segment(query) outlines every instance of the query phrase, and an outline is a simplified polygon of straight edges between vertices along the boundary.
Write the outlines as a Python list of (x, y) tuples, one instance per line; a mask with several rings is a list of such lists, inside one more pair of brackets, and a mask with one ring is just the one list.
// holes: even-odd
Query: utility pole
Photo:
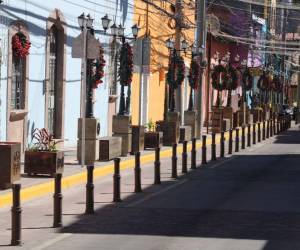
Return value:
[[(182, 20), (183, 16), (182, 9), (182, 5), (181, 0), (176, 0), (175, 5), (175, 18), (176, 22), (175, 31), (175, 49), (178, 54), (180, 53), (181, 36), (182, 28)], [(182, 109), (181, 111), (182, 103), (182, 87), (181, 85), (177, 87), (176, 94), (175, 110), (179, 113), (180, 117), (180, 125), (182, 121)]]
[[(197, 20), (196, 21), (196, 46), (199, 50), (199, 48), (203, 49), (201, 54), (200, 52), (198, 57), (199, 63), (202, 67), (203, 65), (203, 61), (205, 60), (206, 56), (206, 4), (206, 0), (196, 0), (197, 4), (196, 13)], [(204, 81), (205, 83), (205, 78), (204, 69), (202, 68), (199, 85), (197, 92), (195, 92), (195, 105), (197, 112), (197, 126), (196, 137), (201, 139), (202, 125), (202, 86)]]

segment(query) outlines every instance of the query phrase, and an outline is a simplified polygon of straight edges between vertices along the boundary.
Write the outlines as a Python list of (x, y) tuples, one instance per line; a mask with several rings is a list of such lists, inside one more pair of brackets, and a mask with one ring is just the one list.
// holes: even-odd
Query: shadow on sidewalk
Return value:
[[(240, 155), (229, 161), (225, 161), (220, 165), (215, 165), (210, 164), (205, 167), (200, 167), (184, 176), (178, 178), (178, 182), (164, 180), (161, 191), (153, 195), (153, 186), (143, 190), (148, 196), (134, 194), (115, 206), (110, 204), (96, 211), (95, 215), (87, 216), (79, 216), (78, 221), (62, 229), (62, 233), (82, 234), (143, 235), (197, 237), (214, 238), (264, 240), (268, 241), (263, 250), (291, 250), (300, 249), (300, 184), (299, 180), (300, 172), (300, 155), (258, 155)], [(275, 143), (292, 144), (300, 144), (300, 133), (295, 131), (289, 131), (283, 135), (279, 136)], [(181, 181), (186, 181), (181, 185), (173, 188), (173, 184)]]

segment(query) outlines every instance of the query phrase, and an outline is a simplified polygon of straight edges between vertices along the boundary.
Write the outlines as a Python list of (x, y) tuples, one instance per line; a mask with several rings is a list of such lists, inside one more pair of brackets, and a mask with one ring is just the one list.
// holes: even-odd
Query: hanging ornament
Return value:
[(215, 90), (222, 91), (226, 89), (226, 84), (228, 80), (228, 78), (227, 74), (226, 69), (223, 65), (219, 64), (220, 65), (215, 66), (213, 71), (212, 74), (212, 86)]
[(192, 58), (189, 73), (189, 78), (188, 76), (189, 82), (189, 84), (192, 89), (195, 90), (198, 88), (200, 79), (200, 74), (201, 70), (200, 65), (198, 61)]
[(224, 69), (226, 69), (226, 75), (224, 79), (224, 83), (226, 91), (227, 90), (235, 90), (238, 86), (238, 79), (237, 70), (230, 65), (231, 66), (227, 66), (229, 67)]
[(27, 37), (21, 32), (17, 32), (12, 38), (12, 48), (14, 56), (20, 59), (25, 58), (29, 53), (29, 49), (30, 51), (31, 44), (27, 39)]
[(177, 89), (182, 83), (184, 79), (185, 75), (185, 64), (183, 58), (180, 56), (175, 52), (174, 52), (170, 59), (169, 64), (167, 75), (167, 82), (173, 89)]
[(132, 81), (133, 69), (133, 54), (131, 46), (130, 47), (129, 43), (125, 42), (126, 43), (123, 43), (121, 48), (119, 60), (120, 60), (119, 72), (118, 73), (120, 81), (120, 84), (124, 86), (128, 86), (130, 85)]
[(249, 68), (247, 67), (243, 73), (242, 78), (243, 86), (245, 91), (250, 91), (252, 89), (253, 83), (253, 77), (250, 72)]
[(272, 81), (272, 88), (275, 92), (280, 93), (281, 93), (283, 88), (282, 79), (281, 80), (279, 76), (274, 76), (273, 80)]
[(93, 61), (91, 67), (91, 74), (92, 88), (96, 89), (97, 88), (99, 84), (103, 83), (104, 71), (104, 69), (106, 62), (104, 58), (104, 51), (101, 45), (99, 45), (100, 47), (100, 51), (99, 58)]
[(263, 72), (263, 73), (260, 77), (257, 83), (257, 87), (261, 90), (263, 91), (270, 90), (271, 88), (271, 82), (269, 74), (265, 72)]

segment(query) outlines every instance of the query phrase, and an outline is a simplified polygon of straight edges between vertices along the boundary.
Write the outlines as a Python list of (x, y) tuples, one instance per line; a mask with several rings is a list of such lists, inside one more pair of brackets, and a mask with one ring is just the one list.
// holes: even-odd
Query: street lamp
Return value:
[(118, 34), (118, 28), (115, 23), (110, 27), (111, 31), (111, 35), (113, 36), (117, 36)]
[(187, 47), (188, 49), (188, 44), (186, 40), (183, 40), (181, 43), (181, 49), (184, 51), (186, 51)]
[(135, 39), (136, 39), (137, 35), (138, 37), (139, 28), (136, 23), (135, 26), (134, 24), (131, 28), (132, 30), (132, 34)]
[(125, 28), (120, 24), (118, 27), (117, 33), (119, 37), (124, 37), (124, 32)]
[(103, 27), (105, 34), (106, 32), (109, 27), (109, 25), (111, 21), (108, 17), (107, 13), (105, 16), (101, 18), (102, 23), (102, 27)]

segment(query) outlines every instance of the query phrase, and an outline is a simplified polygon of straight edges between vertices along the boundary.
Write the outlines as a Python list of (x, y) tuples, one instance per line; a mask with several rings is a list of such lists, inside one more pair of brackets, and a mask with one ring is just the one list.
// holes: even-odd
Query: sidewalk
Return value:
[[(22, 188), (22, 201), (30, 200), (52, 193), (54, 189), (53, 180), (50, 178), (41, 176), (29, 177), (26, 175), (22, 174), (21, 182)], [(65, 167), (62, 185), (63, 189), (69, 188), (77, 185), (86, 183), (86, 169), (82, 169), (80, 165), (78, 165), (76, 158), (76, 151), (67, 151), (65, 155)], [(97, 179), (112, 174), (114, 170), (113, 161), (107, 162), (95, 162), (94, 178)], [(11, 189), (0, 191), (0, 207), (11, 206)], [(153, 150), (148, 150), (141, 152), (141, 162), (142, 166), (148, 163), (153, 163), (155, 155)], [(130, 156), (125, 157), (121, 157), (121, 170), (134, 168), (134, 156)], [(172, 151), (171, 147), (163, 147), (161, 150), (161, 159), (171, 157)], [(206, 160), (210, 160), (211, 140), (211, 135), (207, 135), (207, 152), (208, 156)], [(200, 150), (202, 146), (202, 142), (198, 140), (196, 145), (198, 150), (197, 158), (199, 164), (201, 161)], [(216, 134), (217, 155), (219, 155), (220, 134)], [(225, 134), (226, 143), (225, 141), (225, 151), (228, 152), (228, 131)], [(178, 145), (177, 153), (179, 156), (182, 152), (182, 145)], [(235, 130), (233, 136), (233, 153), (235, 148)], [(191, 142), (188, 143), (188, 153), (190, 153), (191, 147)], [(241, 140), (241, 128), (239, 135)], [(252, 134), (251, 136), (251, 142), (252, 140)], [(252, 132), (252, 125), (251, 130)], [(240, 145), (241, 148), (241, 141)], [(23, 166), (22, 171), (23, 173)]]
[[(76, 185), (71, 188), (63, 190), (63, 221), (65, 228), (62, 232), (52, 228), (53, 218), (52, 212), (53, 208), (52, 193), (50, 192), (29, 202), (22, 202), (22, 207), (23, 211), (22, 215), (23, 221), (22, 229), (24, 246), (21, 249), (29, 249), (40, 250), (45, 249), (57, 243), (67, 241), (73, 237), (75, 231), (86, 234), (89, 232), (94, 235), (96, 227), (93, 221), (99, 217), (103, 218), (102, 213), (116, 209), (121, 213), (123, 208), (133, 208), (149, 200), (154, 199), (174, 190), (178, 190), (189, 180), (193, 180), (194, 175), (206, 169), (218, 169), (230, 161), (233, 162), (240, 155), (247, 154), (247, 152), (259, 152), (263, 148), (272, 146), (272, 143), (276, 141), (276, 136), (230, 157), (227, 156), (223, 159), (213, 162), (194, 171), (189, 171), (188, 175), (181, 175), (181, 157), (178, 153), (178, 172), (179, 176), (178, 180), (171, 179), (171, 161), (170, 157), (166, 157), (161, 160), (161, 167), (162, 185), (153, 185), (153, 161), (142, 164), (142, 185), (144, 192), (139, 194), (133, 194), (134, 184), (134, 180), (132, 168), (125, 166), (121, 173), (121, 189), (123, 202), (119, 204), (112, 204), (112, 172), (105, 173), (101, 179), (95, 181), (95, 205), (96, 215), (88, 216), (83, 215), (85, 208), (85, 185)], [(7, 206), (0, 209), (0, 243), (2, 249), (20, 249), (19, 247), (7, 247), (10, 243), (10, 207)], [(181, 193), (179, 197), (188, 197), (198, 195), (199, 192), (204, 193), (209, 190), (194, 189), (196, 190), (186, 193)], [(59, 246), (50, 249), (84, 249), (76, 245), (72, 239), (67, 247)], [(109, 249), (118, 249), (107, 246), (100, 241), (92, 241), (95, 245), (93, 249)], [(135, 217), (130, 216), (132, 222), (140, 223), (144, 218), (142, 211), (135, 213)], [(108, 225), (104, 225), (100, 229), (109, 232), (112, 225), (115, 229), (119, 225), (107, 221)], [(201, 160), (201, 154), (197, 150), (197, 165), (200, 166)], [(210, 147), (208, 147), (208, 155), (207, 159), (210, 160)], [(168, 200), (163, 200), (164, 204), (168, 204)], [(219, 155), (219, 147), (217, 147), (217, 155)], [(83, 239), (90, 239), (87, 235)], [(190, 163), (190, 154), (187, 162)], [(99, 167), (99, 169), (105, 169), (105, 167)], [(120, 224), (123, 228), (126, 225)], [(225, 151), (227, 154), (227, 146)], [(129, 157), (129, 161), (133, 158)]]

